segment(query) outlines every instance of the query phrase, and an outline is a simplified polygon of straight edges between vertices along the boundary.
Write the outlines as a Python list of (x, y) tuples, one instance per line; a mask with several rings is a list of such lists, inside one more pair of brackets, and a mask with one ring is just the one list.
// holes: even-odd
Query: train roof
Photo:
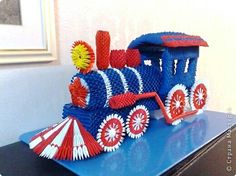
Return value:
[(199, 46), (203, 46), (207, 47), (208, 46), (207, 42), (203, 40), (200, 36), (188, 35), (184, 33), (174, 32), (162, 32), (160, 33), (151, 33), (142, 35), (134, 40), (129, 44), (128, 48), (138, 48), (153, 45), (157, 45), (161, 47), (184, 47)]

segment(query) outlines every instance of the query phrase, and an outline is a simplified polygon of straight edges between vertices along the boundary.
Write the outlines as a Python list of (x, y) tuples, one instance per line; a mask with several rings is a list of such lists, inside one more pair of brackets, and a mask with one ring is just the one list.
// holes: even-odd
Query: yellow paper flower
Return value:
[(72, 60), (77, 69), (81, 72), (85, 74), (91, 71), (92, 67), (93, 67), (94, 61), (95, 59), (93, 50), (86, 42), (82, 41), (75, 41), (72, 47), (71, 54)]

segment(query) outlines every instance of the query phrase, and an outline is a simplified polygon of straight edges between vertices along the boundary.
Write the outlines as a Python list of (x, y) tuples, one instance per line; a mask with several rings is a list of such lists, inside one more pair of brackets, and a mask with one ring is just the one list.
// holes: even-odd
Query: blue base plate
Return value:
[[(220, 135), (236, 123), (236, 116), (212, 111), (205, 111), (204, 113), (190, 117), (183, 121), (178, 126), (171, 126), (166, 124), (163, 118), (159, 119), (151, 119), (150, 124), (145, 134), (140, 138), (136, 140), (126, 137), (120, 148), (114, 152), (108, 153), (103, 153), (98, 156), (80, 161), (62, 161), (54, 160), (58, 163), (73, 172), (79, 175), (86, 176), (99, 175), (103, 176), (107, 175), (111, 176), (122, 175), (134, 175), (138, 176), (149, 175), (160, 175), (189, 156)], [(24, 142), (28, 144), (31, 137), (41, 130), (31, 131), (20, 136), (20, 139)]]

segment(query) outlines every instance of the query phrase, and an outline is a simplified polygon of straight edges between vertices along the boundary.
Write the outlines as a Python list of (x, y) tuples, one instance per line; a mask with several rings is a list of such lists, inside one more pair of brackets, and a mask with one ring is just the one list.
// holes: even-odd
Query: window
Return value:
[(149, 58), (148, 60), (144, 60), (144, 64), (148, 66), (152, 66), (152, 62)]
[(159, 64), (161, 73), (162, 71), (162, 60), (163, 59), (159, 58)]
[(189, 57), (186, 61), (185, 66), (184, 73), (187, 73), (189, 70), (188, 71), (189, 67)]
[(174, 59), (173, 64), (173, 68), (172, 66), (173, 71), (173, 75), (176, 75), (177, 70), (177, 66), (178, 60), (176, 59)]

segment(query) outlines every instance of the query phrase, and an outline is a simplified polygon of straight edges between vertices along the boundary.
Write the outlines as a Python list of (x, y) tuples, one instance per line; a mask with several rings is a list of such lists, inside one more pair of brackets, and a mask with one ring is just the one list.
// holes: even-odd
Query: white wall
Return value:
[(94, 40), (97, 29), (101, 29), (110, 31), (112, 42), (112, 48), (125, 48), (129, 43), (133, 39), (144, 33), (162, 31), (178, 31), (202, 36), (209, 44), (210, 48), (201, 48), (198, 69), (198, 77), (207, 79), (211, 87), (211, 98), (209, 102), (209, 109), (227, 112), (230, 107), (233, 113), (236, 113), (236, 95), (233, 90), (236, 90), (236, 68), (236, 47), (235, 43), (236, 39), (236, 14), (234, 0), (221, 1), (205, 0), (177, 0), (179, 1), (171, 0), (118, 0), (114, 1), (104, 0), (97, 1), (89, 0), (84, 1), (70, 0), (58, 0), (57, 7), (57, 17), (60, 57), (62, 64), (71, 64), (70, 57), (70, 47), (73, 41), (78, 40), (84, 40), (91, 44), (95, 50)]
[(74, 75), (76, 71), (72, 66), (52, 66), (54, 67), (32, 68), (22, 69), (0, 70), (0, 135), (1, 133), (0, 142), (0, 146), (8, 144), (17, 141), (20, 135), (26, 132), (49, 126), (49, 124), (54, 124), (62, 120), (62, 112), (64, 104), (70, 102), (70, 98), (68, 89), (68, 85), (71, 79), (72, 75)]

